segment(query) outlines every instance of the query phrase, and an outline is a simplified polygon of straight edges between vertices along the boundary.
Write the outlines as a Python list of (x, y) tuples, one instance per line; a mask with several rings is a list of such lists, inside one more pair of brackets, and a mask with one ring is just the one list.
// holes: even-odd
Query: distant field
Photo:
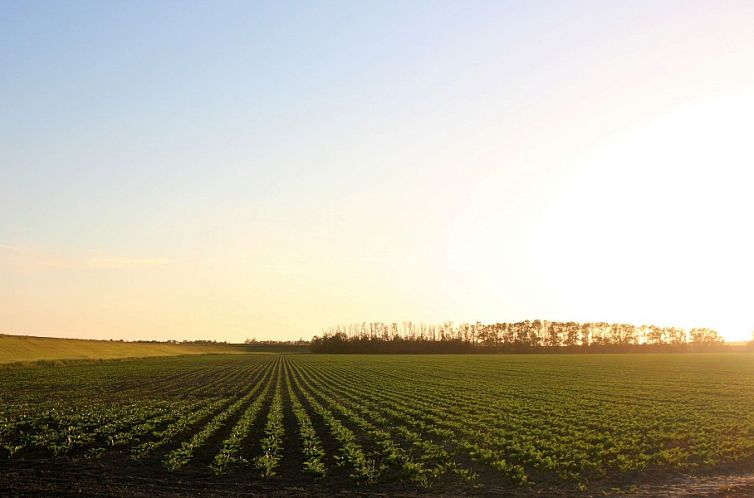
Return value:
[(50, 367), (11, 369), (0, 374), (0, 491), (45, 494), (72, 488), (86, 493), (140, 496), (213, 496), (238, 493), (327, 495), (344, 492), (402, 494), (608, 494), (620, 489), (652, 496), (669, 494), (669, 480), (675, 493), (699, 493), (699, 481), (684, 476), (711, 475), (740, 494), (754, 490), (753, 478), (729, 476), (754, 473), (754, 357), (749, 354), (725, 354), (364, 356), (326, 355), (222, 355), (144, 359)]
[(137, 343), (126, 342), (52, 338), (6, 335), (0, 334), (0, 363), (29, 362), (45, 360), (94, 359), (112, 359), (138, 357), (169, 356), (192, 354), (244, 352), (234, 345), (171, 344)]

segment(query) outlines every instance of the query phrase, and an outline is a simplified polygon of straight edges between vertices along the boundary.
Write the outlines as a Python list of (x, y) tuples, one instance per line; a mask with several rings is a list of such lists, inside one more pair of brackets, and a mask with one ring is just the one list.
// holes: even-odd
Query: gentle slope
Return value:
[(221, 353), (239, 353), (244, 351), (235, 345), (219, 344), (183, 344), (127, 342), (73, 339), (67, 339), (8, 335), (0, 334), (0, 363), (28, 362), (44, 360), (93, 359), (110, 359), (135, 357), (172, 356), (192, 354)]

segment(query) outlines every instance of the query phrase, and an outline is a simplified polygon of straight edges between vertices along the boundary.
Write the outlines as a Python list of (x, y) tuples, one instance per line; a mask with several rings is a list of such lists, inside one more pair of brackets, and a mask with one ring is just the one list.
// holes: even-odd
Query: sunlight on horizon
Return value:
[[(754, 127), (754, 91), (715, 97), (694, 103), (648, 121), (613, 138), (574, 165), (575, 174), (569, 179), (540, 227), (538, 248), (547, 248), (547, 240), (558, 240), (558, 250), (539, 253), (542, 269), (555, 293), (562, 298), (564, 308), (585, 319), (593, 308), (631, 322), (676, 324), (683, 327), (708, 326), (716, 329), (728, 340), (750, 340), (753, 326), (749, 306), (754, 275), (754, 235), (747, 229), (754, 209), (754, 199), (750, 194), (754, 146), (747, 136)], [(610, 175), (605, 174), (603, 164), (612, 164)]]

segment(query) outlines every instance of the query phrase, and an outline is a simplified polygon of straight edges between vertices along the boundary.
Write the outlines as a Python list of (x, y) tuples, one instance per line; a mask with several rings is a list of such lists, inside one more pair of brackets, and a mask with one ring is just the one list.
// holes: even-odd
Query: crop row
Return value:
[[(615, 357), (366, 357), (301, 355), (250, 355), (246, 356), (150, 361), (127, 363), (122, 374), (110, 363), (68, 369), (10, 372), (23, 388), (17, 393), (10, 392), (8, 379), (0, 379), (1, 398), (16, 400), (0, 405), (0, 458), (13, 460), (52, 456), (98, 458), (106, 454), (124, 455), (130, 461), (154, 464), (175, 476), (188, 468), (228, 475), (278, 480), (308, 475), (312, 481), (343, 482), (348, 476), (355, 487), (401, 482), (408, 488), (450, 486), (566, 487), (571, 490), (653, 471), (710, 471), (721, 465), (744, 465), (754, 460), (754, 367), (742, 360), (720, 369), (716, 356), (631, 358)], [(45, 390), (60, 388), (60, 377), (70, 372), (69, 383), (78, 393), (67, 400)], [(104, 402), (110, 392), (114, 402)]]

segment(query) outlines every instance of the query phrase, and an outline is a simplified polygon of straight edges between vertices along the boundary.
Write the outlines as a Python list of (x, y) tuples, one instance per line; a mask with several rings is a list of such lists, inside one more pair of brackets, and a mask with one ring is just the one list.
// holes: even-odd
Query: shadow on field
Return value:
[(297, 479), (290, 474), (285, 478), (260, 479), (250, 470), (237, 472), (224, 476), (216, 476), (208, 472), (192, 470), (170, 474), (154, 463), (137, 462), (126, 458), (104, 458), (98, 461), (74, 461), (62, 457), (53, 459), (0, 462), (0, 496), (16, 497), (69, 496), (110, 496), (142, 498), (188, 496), (192, 497), (311, 496), (510, 496), (517, 497), (540, 496), (556, 497), (575, 496), (593, 497), (600, 496), (677, 496), (734, 497), (754, 496), (754, 474), (695, 477), (676, 476), (662, 483), (647, 483), (622, 488), (590, 489), (581, 493), (555, 489), (525, 489), (488, 485), (484, 487), (461, 486), (412, 489), (405, 485), (356, 485), (346, 480), (321, 483), (302, 475)]

